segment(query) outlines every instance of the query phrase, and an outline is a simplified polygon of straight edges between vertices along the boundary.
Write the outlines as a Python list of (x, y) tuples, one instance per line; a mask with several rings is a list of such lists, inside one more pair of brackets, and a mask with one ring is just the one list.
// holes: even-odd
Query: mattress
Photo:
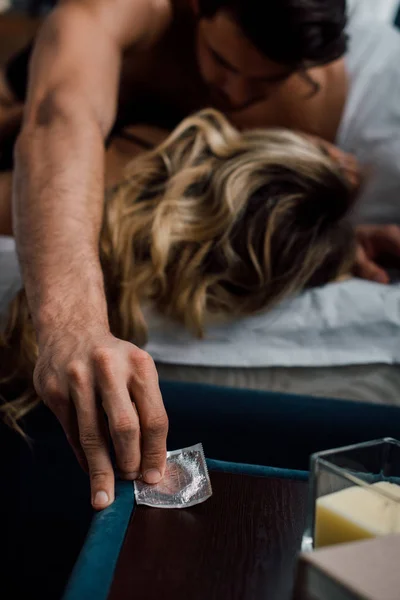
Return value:
[(400, 367), (396, 365), (375, 364), (316, 368), (317, 367), (281, 367), (259, 368), (234, 368), (206, 367), (165, 364), (158, 362), (157, 367), (161, 379), (168, 380), (195, 382), (239, 388), (252, 389), (351, 400), (380, 404), (400, 405)]

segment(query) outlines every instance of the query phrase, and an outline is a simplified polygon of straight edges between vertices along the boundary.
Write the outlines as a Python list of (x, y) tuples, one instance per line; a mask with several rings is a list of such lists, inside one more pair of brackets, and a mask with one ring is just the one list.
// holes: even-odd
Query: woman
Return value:
[[(216, 111), (206, 110), (184, 120), (162, 144), (130, 163), (123, 179), (106, 197), (100, 251), (112, 330), (115, 335), (142, 345), (147, 341), (147, 328), (143, 310), (149, 307), (186, 326), (195, 335), (201, 337), (208, 319), (226, 315), (239, 316), (269, 309), (282, 299), (307, 287), (321, 285), (349, 273), (353, 265), (354, 247), (352, 227), (345, 221), (354, 199), (354, 182), (326, 148), (313, 139), (283, 130), (255, 131), (240, 134)], [(4, 409), (10, 422), (17, 428), (17, 420), (38, 402), (32, 384), (32, 376), (37, 354), (35, 338), (23, 289), (12, 303), (0, 349), (0, 372), (6, 396), (12, 388), (24, 392), (17, 401), (5, 405)]]

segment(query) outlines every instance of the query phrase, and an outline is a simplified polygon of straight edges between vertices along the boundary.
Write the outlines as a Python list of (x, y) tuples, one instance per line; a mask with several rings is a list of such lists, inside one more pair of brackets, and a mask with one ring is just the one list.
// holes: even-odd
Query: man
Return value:
[(343, 58), (346, 47), (345, 0), (192, 0), (62, 0), (47, 20), (38, 36), (30, 67), (30, 80), (22, 129), (16, 146), (13, 219), (19, 257), (39, 347), (35, 379), (36, 391), (58, 418), (81, 464), (89, 469), (93, 507), (102, 509), (114, 500), (113, 470), (107, 444), (108, 429), (115, 448), (118, 467), (123, 477), (134, 480), (140, 472), (149, 484), (161, 480), (165, 467), (167, 422), (153, 361), (145, 352), (110, 334), (97, 246), (102, 215), (104, 170), (104, 144), (119, 113), (119, 125), (129, 120), (149, 122), (172, 127), (182, 116), (209, 104), (224, 111), (237, 127), (279, 125), (299, 129), (334, 141), (345, 102), (348, 83)]

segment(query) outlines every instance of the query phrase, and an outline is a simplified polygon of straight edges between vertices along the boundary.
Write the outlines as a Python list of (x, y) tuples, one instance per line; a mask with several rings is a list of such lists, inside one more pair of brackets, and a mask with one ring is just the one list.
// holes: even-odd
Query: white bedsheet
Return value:
[(350, 19), (373, 19), (376, 21), (385, 22), (391, 24), (394, 20), (400, 3), (399, 0), (347, 0), (348, 12)]
[(350, 86), (347, 100), (336, 141), (337, 145), (345, 151), (355, 155), (364, 171), (364, 181), (361, 194), (355, 210), (354, 219), (359, 222), (370, 223), (400, 223), (400, 51), (400, 32), (387, 24), (369, 19), (354, 19), (348, 24), (349, 50), (346, 56), (346, 66), (349, 73)]
[(204, 340), (196, 340), (182, 328), (156, 315), (150, 319), (150, 334), (147, 349), (157, 362), (178, 364), (224, 367), (333, 366), (378, 363), (392, 364), (400, 362), (400, 284), (385, 286), (356, 279), (311, 290), (292, 300), (285, 302), (271, 312), (209, 327)]

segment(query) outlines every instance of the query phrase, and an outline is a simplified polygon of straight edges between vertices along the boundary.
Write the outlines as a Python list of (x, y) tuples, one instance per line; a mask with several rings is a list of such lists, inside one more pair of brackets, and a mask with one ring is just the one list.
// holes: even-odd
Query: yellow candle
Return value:
[[(371, 538), (392, 533), (400, 533), (400, 486), (387, 482), (379, 482), (366, 488), (355, 486), (318, 498), (316, 505), (315, 534), (315, 548), (329, 545)], [(377, 493), (379, 490), (397, 499), (397, 502)]]

